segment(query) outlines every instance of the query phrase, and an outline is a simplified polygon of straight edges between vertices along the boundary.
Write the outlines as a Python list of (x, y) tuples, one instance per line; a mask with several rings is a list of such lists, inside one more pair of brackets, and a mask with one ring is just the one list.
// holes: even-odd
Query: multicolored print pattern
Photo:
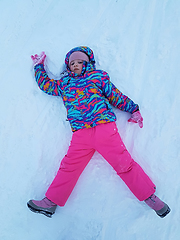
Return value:
[[(95, 66), (95, 62), (93, 53), (91, 49), (87, 47), (78, 47), (71, 50), (66, 56), (65, 62), (67, 70), (67, 75), (62, 77), (60, 80), (54, 80), (49, 78), (45, 70), (43, 65), (41, 64), (35, 66), (35, 77), (38, 84), (41, 90), (48, 94), (55, 96), (61, 96), (63, 100), (65, 106), (67, 110), (67, 117), (70, 123), (73, 132), (85, 128), (90, 128), (103, 123), (112, 122), (117, 120), (112, 108), (112, 105), (120, 110), (132, 113), (139, 109), (138, 105), (133, 102), (133, 101), (123, 94), (110, 82), (109, 75), (105, 72), (100, 70), (96, 70)], [(83, 62), (83, 69), (81, 75), (78, 75), (70, 71), (68, 65), (68, 61), (70, 54), (75, 51), (83, 51), (89, 56), (90, 62)]]

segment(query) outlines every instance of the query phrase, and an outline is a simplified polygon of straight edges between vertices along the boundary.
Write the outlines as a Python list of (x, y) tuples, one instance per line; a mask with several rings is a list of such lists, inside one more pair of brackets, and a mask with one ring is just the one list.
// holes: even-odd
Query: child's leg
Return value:
[(65, 156), (62, 161), (58, 172), (55, 178), (46, 193), (46, 197), (52, 201), (53, 202), (60, 206), (64, 206), (82, 172), (92, 157), (95, 151), (93, 148), (89, 147), (88, 142), (88, 135), (84, 132), (86, 132), (86, 128), (85, 130), (80, 130), (76, 132), (73, 134), (71, 144), (66, 155)]
[(97, 144), (96, 150), (102, 155), (115, 170), (117, 173), (126, 184), (135, 196), (141, 201), (145, 200), (152, 195), (155, 191), (155, 186), (147, 175), (142, 169), (131, 157), (124, 144), (123, 143), (119, 134), (115, 123), (109, 123), (107, 124), (103, 124), (97, 127), (97, 131), (98, 131), (96, 144)]

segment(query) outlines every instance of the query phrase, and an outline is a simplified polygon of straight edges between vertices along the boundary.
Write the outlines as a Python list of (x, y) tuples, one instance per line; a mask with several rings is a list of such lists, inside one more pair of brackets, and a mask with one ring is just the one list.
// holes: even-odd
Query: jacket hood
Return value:
[(76, 75), (74, 76), (78, 75), (76, 73), (72, 73), (70, 70), (69, 65), (69, 58), (72, 53), (76, 51), (80, 51), (86, 53), (89, 58), (89, 62), (85, 62), (84, 60), (81, 76), (82, 75), (86, 72), (92, 71), (96, 70), (95, 63), (94, 55), (92, 50), (88, 47), (84, 46), (78, 46), (80, 47), (76, 47), (72, 49), (66, 54), (65, 61), (66, 68), (69, 74), (72, 75)]

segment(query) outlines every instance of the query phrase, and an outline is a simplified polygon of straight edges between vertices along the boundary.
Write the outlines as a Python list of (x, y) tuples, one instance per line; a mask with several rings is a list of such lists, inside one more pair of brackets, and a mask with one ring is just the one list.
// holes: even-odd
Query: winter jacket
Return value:
[[(100, 70), (96, 70), (95, 65), (94, 55), (91, 49), (87, 47), (77, 47), (68, 52), (65, 59), (65, 62), (67, 70), (66, 74), (59, 80), (50, 79), (47, 74), (45, 70), (43, 65), (41, 64), (35, 66), (35, 77), (40, 89), (46, 93), (50, 95), (57, 96), (61, 96), (63, 100), (65, 106), (67, 110), (67, 117), (70, 123), (73, 132), (80, 129), (86, 128), (90, 128), (103, 123), (111, 122), (116, 121), (116, 117), (113, 111), (112, 106), (124, 111), (131, 113), (136, 112), (139, 108), (137, 104), (136, 104), (129, 98), (120, 92), (110, 81), (108, 73), (104, 71)], [(69, 57), (73, 51), (83, 51), (89, 56), (90, 62), (83, 62), (82, 73), (79, 75), (70, 71), (68, 64)]]

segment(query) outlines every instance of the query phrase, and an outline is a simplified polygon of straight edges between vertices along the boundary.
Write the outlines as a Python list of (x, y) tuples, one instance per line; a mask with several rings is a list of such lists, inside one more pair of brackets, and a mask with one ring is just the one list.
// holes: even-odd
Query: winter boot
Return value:
[(52, 216), (55, 212), (57, 205), (49, 200), (49, 199), (45, 197), (45, 198), (39, 201), (31, 200), (27, 203), (28, 208), (32, 211), (36, 213), (40, 213), (43, 214), (48, 217), (52, 217)]
[(152, 195), (147, 199), (146, 198), (145, 203), (157, 213), (157, 215), (163, 218), (164, 217), (171, 211), (168, 205), (162, 201), (155, 195), (154, 194)]

